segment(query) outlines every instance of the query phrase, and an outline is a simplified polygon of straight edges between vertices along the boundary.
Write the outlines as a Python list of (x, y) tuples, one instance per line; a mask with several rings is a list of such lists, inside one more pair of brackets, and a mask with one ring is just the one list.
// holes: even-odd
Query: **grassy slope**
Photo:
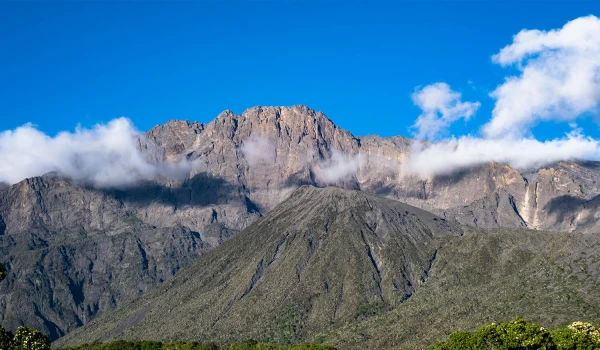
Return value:
[(512, 320), (518, 315), (547, 327), (560, 327), (576, 320), (600, 323), (600, 236), (520, 230), (503, 230), (471, 233), (456, 238), (450, 226), (428, 213), (400, 203), (352, 191), (304, 188), (264, 218), (221, 246), (202, 257), (171, 280), (131, 303), (99, 317), (59, 341), (58, 346), (114, 338), (134, 339), (215, 341), (227, 343), (251, 337), (260, 341), (289, 342), (325, 342), (343, 349), (390, 349), (402, 347), (424, 348), (456, 330), (474, 330), (481, 325)]
[(474, 330), (484, 324), (513, 320), (518, 315), (547, 327), (564, 326), (572, 321), (583, 320), (600, 324), (600, 253), (600, 238), (595, 235), (588, 235), (517, 230), (498, 230), (490, 232), (467, 233), (464, 237), (451, 239), (439, 252), (428, 282), (407, 301), (393, 310), (359, 322), (351, 322), (333, 331), (322, 333), (317, 339), (343, 348), (380, 349), (407, 347), (412, 348), (423, 348), (443, 338), (451, 332), (461, 330)]
[(131, 303), (103, 315), (58, 341), (60, 346), (115, 338), (169, 341), (180, 340), (216, 341), (222, 343), (238, 341), (251, 337), (261, 341), (273, 341), (281, 343), (295, 343), (312, 339), (318, 332), (344, 323), (358, 314), (368, 314), (398, 303), (410, 296), (425, 279), (441, 238), (462, 233), (459, 229), (427, 212), (402, 203), (363, 193), (332, 188), (322, 189), (304, 187), (266, 216), (227, 242), (202, 257), (171, 280)]

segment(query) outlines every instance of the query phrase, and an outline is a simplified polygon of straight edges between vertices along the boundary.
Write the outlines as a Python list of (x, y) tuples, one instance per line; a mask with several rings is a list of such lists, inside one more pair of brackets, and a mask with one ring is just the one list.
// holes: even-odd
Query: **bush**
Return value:
[(509, 323), (494, 324), (481, 328), (476, 332), (476, 336), (482, 343), (484, 349), (552, 349), (553, 344), (550, 332), (543, 328), (535, 324), (527, 322), (519, 318)]
[(19, 327), (16, 332), (14, 338), (13, 342), (15, 350), (49, 350), (51, 343), (48, 337), (36, 330), (26, 327)]
[(482, 345), (480, 340), (474, 335), (470, 333), (466, 332), (457, 332), (450, 335), (447, 342), (439, 342), (431, 348), (434, 350), (469, 350), (484, 349), (483, 345)]
[(12, 349), (13, 347), (13, 341), (14, 337), (12, 333), (10, 331), (6, 331), (5, 329), (0, 326), (0, 349), (4, 350), (5, 349)]
[(447, 341), (438, 342), (430, 350), (595, 350), (600, 349), (600, 330), (588, 323), (576, 322), (565, 328), (550, 331), (533, 323), (529, 323), (519, 318), (513, 322), (507, 323), (493, 324), (479, 328), (475, 333), (463, 332), (457, 332), (450, 335)]

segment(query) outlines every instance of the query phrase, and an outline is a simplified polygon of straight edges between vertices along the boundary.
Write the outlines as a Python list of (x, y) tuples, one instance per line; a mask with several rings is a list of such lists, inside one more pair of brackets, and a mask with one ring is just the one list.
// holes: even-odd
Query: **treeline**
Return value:
[(14, 334), (0, 326), (0, 350), (49, 350), (51, 344), (50, 339), (39, 331), (26, 327), (19, 327)]
[[(456, 332), (451, 334), (447, 340), (439, 342), (429, 348), (429, 350), (596, 350), (600, 349), (600, 330), (589, 323), (575, 322), (567, 327), (551, 330), (519, 318), (512, 322), (487, 325), (474, 332)], [(252, 340), (227, 346), (219, 346), (215, 344), (202, 344), (195, 342), (185, 342), (165, 343), (146, 341), (128, 341), (119, 340), (106, 343), (85, 344), (75, 348), (67, 348), (62, 350), (335, 350), (333, 346), (309, 344), (282, 346), (257, 342)]]
[(105, 343), (84, 344), (77, 347), (68, 347), (61, 350), (336, 350), (336, 348), (328, 345), (304, 344), (284, 346), (280, 346), (273, 344), (261, 343), (251, 340), (226, 346), (220, 346), (214, 343), (182, 342), (164, 343), (152, 341), (132, 341), (117, 340)]
[[(447, 340), (439, 342), (429, 348), (431, 350), (596, 350), (600, 349), (600, 330), (589, 323), (575, 322), (567, 327), (551, 330), (519, 318), (512, 322), (487, 325), (474, 332), (456, 332), (451, 334)], [(252, 340), (225, 346), (220, 346), (214, 343), (184, 342), (163, 343), (154, 341), (134, 341), (116, 340), (110, 342), (88, 344), (56, 350), (335, 350), (335, 347), (328, 345), (305, 344), (281, 346), (267, 343), (259, 343)], [(50, 344), (49, 339), (38, 332), (24, 327), (19, 328), (14, 336), (0, 327), (0, 350), (50, 350)]]
[(589, 323), (575, 322), (565, 328), (549, 330), (532, 323), (527, 322), (519, 318), (513, 322), (507, 323), (493, 324), (479, 328), (476, 332), (458, 332), (451, 334), (447, 340), (439, 342), (430, 348), (430, 350), (547, 350), (600, 350), (600, 330)]

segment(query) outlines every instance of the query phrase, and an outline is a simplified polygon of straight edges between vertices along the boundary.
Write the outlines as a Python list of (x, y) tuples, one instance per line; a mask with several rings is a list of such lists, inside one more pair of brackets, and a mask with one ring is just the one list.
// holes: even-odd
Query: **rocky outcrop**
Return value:
[[(600, 163), (592, 162), (564, 161), (532, 172), (522, 173), (505, 164), (491, 163), (457, 171), (449, 175), (422, 178), (404, 175), (402, 168), (411, 146), (411, 140), (403, 137), (384, 138), (376, 136), (357, 137), (339, 128), (322, 113), (303, 106), (286, 107), (254, 107), (238, 115), (226, 110), (208, 125), (185, 122), (170, 122), (147, 133), (156, 145), (179, 145), (179, 157), (196, 162), (196, 171), (208, 172), (240, 188), (261, 213), (265, 213), (286, 198), (293, 189), (303, 184), (319, 186), (332, 185), (374, 193), (405, 202), (473, 227), (485, 228), (508, 227), (526, 227), (535, 229), (592, 232), (600, 230), (594, 210), (600, 190), (596, 182), (600, 180)], [(161, 156), (151, 156), (158, 159), (167, 159)], [(172, 151), (170, 158), (177, 158)]]
[(205, 174), (199, 174), (173, 188), (150, 182), (127, 190), (102, 190), (81, 186), (64, 179), (51, 176), (28, 179), (0, 192), (0, 255), (8, 270), (7, 279), (0, 286), (0, 322), (5, 328), (14, 329), (20, 325), (26, 324), (42, 331), (55, 339), (88, 321), (98, 313), (109, 309), (146, 291), (171, 277), (202, 254), (221, 243), (256, 219), (259, 214), (248, 206), (247, 198), (240, 196), (235, 188), (220, 180)]

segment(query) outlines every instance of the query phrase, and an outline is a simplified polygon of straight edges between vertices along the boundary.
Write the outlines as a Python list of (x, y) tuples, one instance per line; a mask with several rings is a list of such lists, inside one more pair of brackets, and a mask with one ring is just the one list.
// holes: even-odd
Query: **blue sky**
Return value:
[[(4, 2), (0, 3), (0, 130), (13, 129), (30, 121), (50, 136), (62, 130), (73, 130), (78, 123), (87, 127), (123, 116), (130, 118), (138, 129), (145, 130), (171, 119), (187, 119), (208, 122), (226, 108), (238, 113), (251, 106), (304, 104), (324, 112), (339, 125), (355, 134), (410, 135), (409, 129), (421, 112), (410, 99), (415, 87), (444, 81), (454, 90), (462, 93), (462, 100), (481, 102), (481, 107), (469, 122), (460, 120), (450, 126), (449, 135), (477, 134), (483, 124), (489, 121), (494, 102), (488, 95), (514, 70), (493, 63), (491, 57), (512, 42), (512, 36), (524, 28), (547, 30), (561, 27), (570, 20), (590, 14), (600, 15), (600, 4), (595, 1), (516, 1), (409, 1), (403, 2), (329, 1), (163, 2)], [(564, 135), (564, 123), (545, 122), (532, 130), (540, 141)], [(592, 112), (589, 118), (577, 121), (588, 136), (600, 137)]]

